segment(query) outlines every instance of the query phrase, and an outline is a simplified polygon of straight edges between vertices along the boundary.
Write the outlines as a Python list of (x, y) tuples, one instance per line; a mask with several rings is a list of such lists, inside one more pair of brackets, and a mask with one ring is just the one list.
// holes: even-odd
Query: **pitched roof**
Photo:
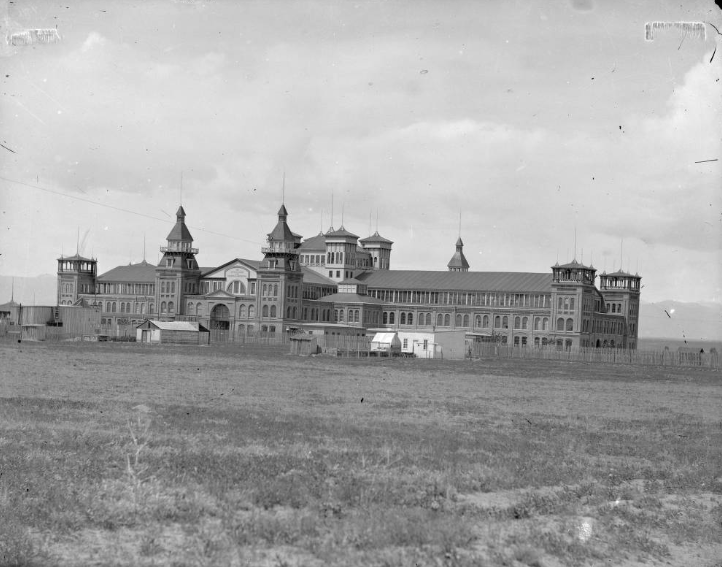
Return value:
[(305, 266), (302, 266), (303, 279), (304, 283), (317, 284), (336, 287), (337, 285), (335, 281)]
[(130, 264), (126, 266), (119, 266), (108, 271), (97, 277), (98, 281), (103, 282), (123, 282), (146, 283), (155, 283), (155, 266), (144, 261), (136, 264)]
[(66, 260), (85, 261), (94, 261), (93, 259), (80, 256), (78, 253), (77, 253), (72, 256), (63, 256), (62, 254), (59, 260)]
[[(169, 241), (193, 241), (193, 238), (186, 225), (184, 221), (179, 218), (170, 233), (168, 234), (167, 239)], [(181, 208), (179, 211), (183, 210)]]
[(368, 243), (383, 243), (392, 244), (394, 242), (379, 235), (378, 230), (374, 234), (368, 237), (361, 239), (360, 242), (365, 244)]
[(326, 234), (326, 237), (349, 237), (358, 239), (358, 236), (348, 231), (342, 226), (337, 230), (330, 229)]
[(299, 252), (320, 251), (325, 253), (326, 249), (326, 245), (325, 236), (322, 232), (317, 235), (309, 238), (304, 241), (299, 248)]
[(296, 237), (295, 236), (288, 226), (285, 220), (279, 220), (271, 233), (268, 234), (269, 240), (278, 241), (294, 241)]
[(11, 301), (4, 304), (0, 305), (0, 311), (7, 311), (11, 309), (19, 306), (19, 304), (13, 300), (11, 300)]
[[(235, 258), (219, 266), (211, 267), (204, 267), (200, 268), (202, 279), (207, 277), (214, 272), (221, 270), (232, 264), (237, 262), (241, 262), (246, 264), (253, 269), (257, 271), (259, 267), (261, 262), (257, 260), (251, 260), (240, 258)], [(217, 277), (223, 277), (222, 275)]]
[(461, 251), (459, 246), (447, 265), (450, 268), (462, 268), (467, 269), (469, 268), (469, 264), (465, 257), (462, 250)]
[(554, 268), (577, 269), (585, 269), (597, 271), (594, 267), (585, 265), (579, 262), (574, 258), (572, 261), (566, 264), (562, 265), (556, 265), (552, 267)]
[(439, 271), (401, 270), (380, 270), (363, 272), (355, 277), (372, 288), (406, 289), (413, 290), (468, 291), (546, 292), (551, 292), (552, 273), (502, 272), (461, 272)]
[(174, 321), (166, 322), (154, 320), (147, 321), (152, 325), (162, 330), (181, 331), (199, 331), (199, 325), (197, 322), (181, 321)]

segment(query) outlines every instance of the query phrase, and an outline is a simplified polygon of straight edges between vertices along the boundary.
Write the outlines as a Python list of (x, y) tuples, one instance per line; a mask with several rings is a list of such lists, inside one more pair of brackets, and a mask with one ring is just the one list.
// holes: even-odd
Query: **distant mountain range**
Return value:
[[(669, 300), (659, 302), (653, 303), (642, 302), (640, 310), (640, 337), (649, 338), (693, 339), (715, 341), (722, 341), (722, 303), (686, 303)], [(56, 301), (57, 276), (48, 274), (35, 277), (22, 277), (0, 276), (0, 304), (10, 301), (12, 293), (16, 302), (26, 305), (54, 305)], [(14, 279), (14, 293), (12, 290)]]

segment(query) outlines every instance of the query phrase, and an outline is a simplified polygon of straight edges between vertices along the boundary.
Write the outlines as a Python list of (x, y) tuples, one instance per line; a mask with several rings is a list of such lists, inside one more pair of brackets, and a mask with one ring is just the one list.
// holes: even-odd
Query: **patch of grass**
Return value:
[[(239, 564), (294, 565), (572, 565), (604, 561), (618, 565), (627, 557), (641, 558), (653, 565), (669, 558), (674, 546), (693, 542), (709, 547), (722, 546), (722, 508), (710, 498), (722, 491), (722, 433), (718, 416), (722, 386), (698, 370), (691, 380), (669, 376), (661, 390), (648, 371), (535, 361), (490, 361), (488, 365), (433, 361), (299, 359), (228, 347), (184, 350), (146, 349), (131, 345), (32, 345), (19, 350), (2, 344), (16, 357), (5, 389), (12, 397), (0, 398), (0, 514), (12, 512), (12, 528), (1, 527), (0, 538), (15, 563), (71, 565), (92, 561), (85, 547), (98, 554), (121, 550), (117, 564), (235, 565)], [(580, 537), (578, 518), (591, 518), (591, 536)]]

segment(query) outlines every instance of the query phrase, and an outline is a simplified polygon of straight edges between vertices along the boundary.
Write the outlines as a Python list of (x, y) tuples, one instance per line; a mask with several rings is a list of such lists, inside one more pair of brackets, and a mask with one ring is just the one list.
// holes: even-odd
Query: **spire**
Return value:
[(456, 251), (447, 265), (449, 271), (463, 272), (467, 272), (469, 268), (469, 264), (463, 252), (463, 242), (460, 236), (459, 236), (456, 242)]
[(282, 192), (282, 204), (285, 204), (285, 181), (286, 177), (285, 170), (283, 172)]

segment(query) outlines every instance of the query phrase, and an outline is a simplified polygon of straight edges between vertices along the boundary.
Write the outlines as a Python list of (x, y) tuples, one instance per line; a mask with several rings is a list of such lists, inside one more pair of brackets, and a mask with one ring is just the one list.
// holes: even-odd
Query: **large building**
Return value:
[(271, 336), (288, 330), (363, 335), (369, 330), (463, 330), (470, 341), (492, 341), (520, 347), (550, 347), (564, 349), (583, 347), (637, 348), (640, 276), (621, 271), (600, 274), (598, 288), (596, 269), (573, 260), (565, 265), (554, 264), (548, 273), (470, 271), (460, 236), (451, 260), (444, 271), (392, 270), (390, 261), (393, 242), (376, 233), (363, 239), (343, 228), (332, 228), (304, 241), (288, 227), (288, 212), (283, 204), (259, 260), (235, 258), (217, 267), (199, 267), (183, 207), (178, 208), (176, 222), (161, 250), (163, 257), (157, 266), (144, 262), (117, 267), (97, 276), (97, 260), (76, 255), (58, 258), (58, 305), (100, 305), (103, 327), (109, 332), (134, 334), (133, 328), (149, 318), (164, 321), (197, 321), (209, 329), (216, 340), (257, 335)]

